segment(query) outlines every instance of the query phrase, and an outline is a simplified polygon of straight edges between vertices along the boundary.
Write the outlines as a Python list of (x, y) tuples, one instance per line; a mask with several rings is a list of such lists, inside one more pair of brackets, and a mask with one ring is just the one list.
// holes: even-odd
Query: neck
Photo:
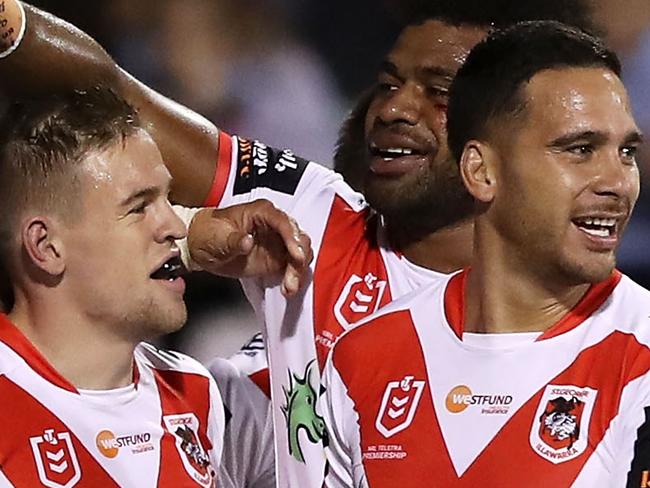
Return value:
[(543, 332), (561, 319), (576, 305), (589, 289), (590, 284), (570, 285), (561, 283), (560, 276), (553, 283), (553, 277), (543, 276), (531, 268), (525, 257), (517, 259), (517, 253), (488, 229), (477, 223), (476, 228), (473, 267), (468, 277), (465, 294), (465, 332), (490, 333)]
[(473, 220), (468, 219), (426, 234), (422, 234), (394, 223), (387, 223), (389, 239), (394, 249), (400, 252), (411, 262), (425, 268), (444, 273), (451, 273), (469, 265), (471, 261), (473, 236)]
[(136, 343), (122, 339), (110, 331), (115, 329), (96, 323), (74, 310), (61, 306), (61, 302), (46, 299), (42, 297), (28, 297), (17, 291), (15, 305), (9, 317), (16, 326), (62, 376), (79, 389), (106, 390), (127, 386), (133, 382), (133, 353)]

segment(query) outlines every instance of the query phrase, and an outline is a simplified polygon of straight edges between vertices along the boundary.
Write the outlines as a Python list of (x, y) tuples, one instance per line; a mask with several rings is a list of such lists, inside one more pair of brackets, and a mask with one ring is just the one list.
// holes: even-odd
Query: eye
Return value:
[(378, 89), (383, 92), (390, 92), (398, 90), (398, 86), (392, 83), (384, 82), (378, 84)]
[(144, 201), (143, 202), (129, 210), (129, 214), (143, 214), (148, 206), (148, 202)]
[(625, 163), (632, 164), (636, 164), (636, 158), (638, 150), (637, 146), (625, 146), (620, 149), (621, 158)]
[(576, 155), (583, 156), (593, 153), (594, 149), (591, 144), (577, 144), (567, 148), (567, 151), (571, 153)]

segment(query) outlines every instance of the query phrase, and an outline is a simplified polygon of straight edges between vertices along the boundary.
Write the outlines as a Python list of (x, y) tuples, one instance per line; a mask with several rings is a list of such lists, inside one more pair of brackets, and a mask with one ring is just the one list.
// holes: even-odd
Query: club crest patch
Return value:
[(193, 413), (167, 415), (163, 417), (164, 424), (166, 428), (175, 438), (175, 444), (178, 451), (184, 467), (190, 476), (201, 486), (206, 488), (214, 486), (214, 476), (215, 474), (210, 462), (210, 458), (201, 444), (199, 437), (199, 421)]
[(55, 432), (55, 429), (46, 429), (42, 435), (31, 437), (30, 442), (40, 480), (43, 485), (49, 488), (71, 488), (77, 485), (81, 478), (81, 471), (70, 433), (66, 432)]
[(574, 459), (582, 454), (588, 446), (588, 434), (592, 411), (596, 400), (597, 391), (590, 388), (567, 385), (547, 385), (541, 399), (536, 412), (530, 434), (530, 442), (533, 449), (536, 453), (553, 464), (557, 464)]
[(414, 417), (425, 386), (425, 381), (414, 380), (414, 376), (406, 376), (400, 381), (392, 381), (388, 383), (383, 396), (381, 404), (375, 423), (375, 427), (384, 437), (388, 438), (408, 428), (412, 422)]

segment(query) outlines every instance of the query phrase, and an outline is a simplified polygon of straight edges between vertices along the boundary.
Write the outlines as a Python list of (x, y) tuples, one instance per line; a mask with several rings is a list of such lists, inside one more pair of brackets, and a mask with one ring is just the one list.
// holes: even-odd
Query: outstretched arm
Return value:
[[(94, 39), (70, 24), (50, 14), (23, 3), (26, 25), (23, 39), (15, 50), (0, 60), (0, 90), (9, 96), (32, 96), (77, 88), (86, 88), (96, 84), (108, 85), (113, 88), (139, 111), (141, 119), (157, 144), (173, 177), (171, 200), (189, 206), (197, 206), (204, 203), (212, 184), (215, 172), (218, 152), (218, 130), (214, 125), (200, 115), (161, 95), (140, 82), (119, 67), (108, 54)], [(0, 0), (0, 51), (4, 51), (17, 36), (20, 30), (20, 8), (18, 0)]]

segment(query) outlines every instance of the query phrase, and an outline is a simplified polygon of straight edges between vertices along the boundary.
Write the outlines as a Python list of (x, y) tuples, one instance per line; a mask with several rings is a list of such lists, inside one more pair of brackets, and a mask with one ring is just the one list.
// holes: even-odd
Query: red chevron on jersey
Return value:
[[(464, 272), (442, 285), (419, 291), (398, 300), (341, 337), (325, 370), (326, 403), (324, 412), (332, 433), (328, 457), (332, 465), (326, 486), (418, 487), (425, 486), (466, 487), (481, 486), (516, 487), (581, 486), (625, 486), (632, 463), (639, 456), (647, 459), (647, 451), (640, 450), (650, 401), (650, 293), (617, 273), (602, 283), (592, 286), (575, 309), (539, 338), (511, 344), (506, 336), (487, 337), (494, 342), (487, 346), (464, 342), (462, 314), (452, 313), (453, 304), (462, 303)], [(631, 486), (641, 486), (644, 470), (639, 471)], [(421, 381), (421, 401), (415, 401), (417, 381)]]
[(335, 195), (322, 241), (314, 273), (314, 332), (319, 362), (321, 368), (331, 347), (340, 334), (357, 322), (391, 301), (391, 294), (385, 262), (376, 239), (377, 217), (370, 217), (369, 208), (361, 212), (353, 210), (341, 197)]
[(134, 364), (140, 374), (134, 376), (137, 382), (125, 387), (106, 391), (79, 391), (61, 376), (5, 316), (0, 315), (0, 398), (0, 416), (7, 423), (5, 435), (0, 436), (0, 485), (5, 479), (15, 487), (46, 486), (52, 488), (93, 487), (121, 487), (125, 488), (149, 486), (182, 488), (215, 486), (214, 473), (218, 468), (223, 443), (224, 417), (223, 405), (215, 384), (208, 371), (195, 361), (182, 355), (158, 350), (146, 344), (139, 344), (134, 351)]

